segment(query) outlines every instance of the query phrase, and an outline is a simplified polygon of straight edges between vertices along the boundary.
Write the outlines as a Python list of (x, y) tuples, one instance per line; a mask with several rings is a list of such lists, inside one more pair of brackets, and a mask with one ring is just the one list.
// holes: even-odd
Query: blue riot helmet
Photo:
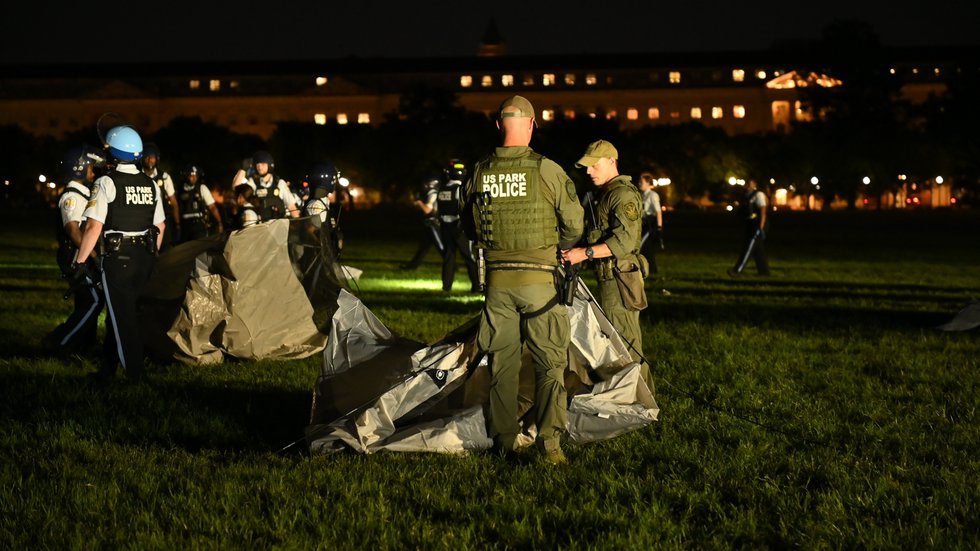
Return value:
[(105, 139), (105, 143), (110, 155), (119, 162), (126, 163), (132, 163), (138, 160), (141, 156), (143, 149), (143, 143), (141, 138), (137, 132), (132, 128), (128, 126), (118, 126), (109, 130), (106, 134)]
[(451, 159), (445, 168), (444, 172), (448, 180), (453, 180), (464, 181), (466, 177), (467, 173), (464, 162), (458, 159)]
[(274, 169), (274, 158), (269, 152), (262, 150), (254, 152), (251, 159), (252, 163), (251, 166), (254, 172), (258, 173), (256, 166), (261, 163), (266, 163), (268, 166), (268, 172), (271, 173)]
[(61, 165), (61, 169), (64, 177), (67, 180), (85, 181), (87, 179), (88, 167), (101, 165), (105, 160), (104, 156), (99, 154), (97, 150), (88, 145), (84, 145), (80, 147), (73, 148), (67, 152), (63, 158)]
[(313, 165), (310, 170), (305, 180), (309, 185), (313, 197), (318, 199), (326, 196), (333, 191), (339, 176), (339, 174), (335, 166), (328, 162), (321, 162)]

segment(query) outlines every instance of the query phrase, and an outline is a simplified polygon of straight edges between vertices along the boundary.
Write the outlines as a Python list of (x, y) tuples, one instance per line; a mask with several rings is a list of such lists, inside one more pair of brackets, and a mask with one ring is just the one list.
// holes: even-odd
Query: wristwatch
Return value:
[(590, 246), (586, 248), (585, 253), (588, 260), (592, 260), (594, 255), (594, 251), (592, 247)]

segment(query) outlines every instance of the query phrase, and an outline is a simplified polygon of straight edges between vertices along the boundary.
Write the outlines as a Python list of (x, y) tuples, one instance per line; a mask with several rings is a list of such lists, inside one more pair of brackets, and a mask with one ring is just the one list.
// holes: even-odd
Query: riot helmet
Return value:
[(141, 138), (137, 132), (132, 128), (128, 126), (118, 126), (111, 129), (106, 133), (105, 140), (105, 144), (110, 155), (120, 163), (133, 163), (140, 159), (143, 149), (143, 143)]
[(444, 170), (447, 180), (453, 180), (464, 181), (466, 177), (467, 173), (464, 162), (459, 159), (451, 159)]
[(424, 191), (430, 191), (435, 189), (439, 187), (440, 181), (439, 177), (434, 174), (429, 174), (424, 178), (422, 183), (422, 187)]
[(98, 166), (105, 162), (105, 158), (89, 145), (85, 144), (80, 147), (73, 148), (66, 153), (61, 164), (61, 168), (64, 178), (79, 181), (86, 181), (88, 173), (88, 166)]
[(202, 177), (203, 173), (196, 164), (186, 164), (181, 168), (179, 172), (179, 176), (182, 182), (189, 182), (191, 176), (196, 176), (198, 180)]
[(334, 165), (329, 162), (321, 162), (313, 165), (305, 179), (314, 198), (321, 198), (333, 192), (339, 177), (339, 173)]
[(252, 168), (255, 173), (259, 173), (256, 166), (259, 164), (265, 163), (268, 167), (267, 173), (272, 173), (274, 169), (274, 158), (269, 152), (262, 150), (258, 150), (252, 156)]

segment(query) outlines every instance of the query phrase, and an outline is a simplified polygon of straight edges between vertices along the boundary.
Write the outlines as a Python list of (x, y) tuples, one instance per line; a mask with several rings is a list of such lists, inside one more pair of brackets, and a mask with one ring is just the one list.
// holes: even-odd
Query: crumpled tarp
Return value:
[(973, 300), (965, 306), (948, 322), (937, 327), (937, 329), (948, 331), (965, 331), (973, 329), (980, 326), (980, 300)]
[[(483, 450), (493, 446), (487, 431), (490, 377), (486, 356), (479, 353), (476, 344), (478, 319), (471, 320), (434, 344), (428, 346), (400, 337), (388, 329), (354, 295), (341, 291), (321, 372), (315, 387), (311, 419), (305, 435), (312, 451), (320, 454), (348, 449), (370, 454), (381, 450), (462, 453)], [(585, 286), (580, 282), (574, 304), (569, 308), (572, 337), (566, 381), (569, 399), (568, 430), (571, 441), (582, 443), (606, 439), (646, 426), (656, 421), (659, 409), (652, 393), (640, 375), (640, 365), (631, 361), (627, 348), (599, 308)], [(534, 376), (529, 355), (525, 350), (519, 390), (520, 416), (524, 430), (518, 442), (526, 445), (534, 441)]]

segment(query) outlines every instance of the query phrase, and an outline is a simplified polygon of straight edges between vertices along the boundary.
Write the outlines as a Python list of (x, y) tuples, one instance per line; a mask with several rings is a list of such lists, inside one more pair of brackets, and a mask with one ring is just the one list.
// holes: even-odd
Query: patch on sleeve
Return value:
[(623, 212), (626, 218), (631, 221), (635, 221), (639, 219), (640, 215), (640, 211), (637, 203), (631, 201), (627, 202), (623, 205)]
[(567, 180), (565, 185), (567, 194), (569, 199), (573, 201), (578, 201), (575, 185), (573, 181)]
[(71, 197), (67, 197), (65, 201), (65, 205), (66, 209), (71, 210), (75, 208), (76, 203), (75, 198)]

